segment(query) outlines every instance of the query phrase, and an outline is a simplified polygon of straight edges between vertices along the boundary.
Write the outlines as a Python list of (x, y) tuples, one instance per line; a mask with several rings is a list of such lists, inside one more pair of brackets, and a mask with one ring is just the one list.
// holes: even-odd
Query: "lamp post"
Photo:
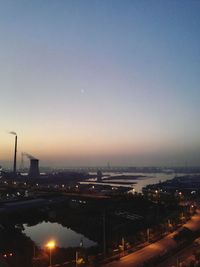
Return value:
[(78, 251), (76, 251), (76, 256), (75, 254), (76, 260), (75, 258), (76, 267), (78, 266)]
[(46, 246), (49, 250), (49, 267), (53, 266), (52, 265), (52, 258), (51, 260), (52, 256), (52, 249), (56, 248), (55, 247), (55, 241), (52, 240), (50, 241), (46, 244)]
[(122, 254), (124, 257), (125, 253), (125, 241), (123, 236), (122, 238), (122, 252), (123, 250)]
[(151, 229), (147, 228), (147, 240), (148, 244), (150, 240), (150, 230)]

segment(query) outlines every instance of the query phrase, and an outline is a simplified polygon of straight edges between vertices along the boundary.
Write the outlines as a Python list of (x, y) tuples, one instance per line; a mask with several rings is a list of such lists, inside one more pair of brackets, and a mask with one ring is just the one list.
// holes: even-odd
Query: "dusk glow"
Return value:
[(21, 152), (29, 153), (40, 159), (42, 165), (67, 166), (106, 165), (108, 161), (113, 165), (163, 165), (167, 166), (184, 165), (200, 165), (200, 126), (199, 122), (200, 110), (199, 100), (200, 96), (200, 15), (200, 1), (120, 1), (116, 0), (110, 1), (77, 1), (0, 1), (0, 80), (1, 94), (0, 161), (12, 164), (13, 150), (13, 138), (8, 132), (15, 131), (18, 136), (18, 158)]

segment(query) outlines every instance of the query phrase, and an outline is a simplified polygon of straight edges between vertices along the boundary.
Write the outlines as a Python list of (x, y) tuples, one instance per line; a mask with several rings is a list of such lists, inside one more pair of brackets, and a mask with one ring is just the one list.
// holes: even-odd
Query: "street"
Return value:
[[(119, 266), (128, 267), (138, 267), (142, 266), (144, 262), (146, 262), (152, 258), (157, 256), (161, 256), (163, 255), (172, 249), (177, 247), (177, 243), (174, 241), (173, 237), (178, 231), (178, 230), (168, 235), (164, 238), (154, 243), (147, 246), (142, 249), (128, 255), (120, 259), (121, 260), (111, 262), (104, 265), (102, 266), (107, 267), (121, 267)], [(185, 224), (183, 226), (188, 228), (194, 231), (200, 229), (200, 210), (198, 209), (196, 214)], [(166, 265), (159, 265), (159, 267), (171, 267), (171, 265), (167, 265), (167, 262)]]

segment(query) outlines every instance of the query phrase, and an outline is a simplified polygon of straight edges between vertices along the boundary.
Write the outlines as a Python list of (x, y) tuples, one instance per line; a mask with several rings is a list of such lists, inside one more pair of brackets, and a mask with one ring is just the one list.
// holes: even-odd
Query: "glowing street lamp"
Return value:
[(49, 267), (53, 266), (52, 265), (51, 255), (52, 253), (51, 252), (53, 248), (54, 250), (55, 246), (55, 242), (56, 241), (53, 240), (49, 241), (46, 245), (46, 246), (49, 250)]
[(190, 208), (190, 213), (192, 214), (194, 211), (194, 205), (191, 205)]

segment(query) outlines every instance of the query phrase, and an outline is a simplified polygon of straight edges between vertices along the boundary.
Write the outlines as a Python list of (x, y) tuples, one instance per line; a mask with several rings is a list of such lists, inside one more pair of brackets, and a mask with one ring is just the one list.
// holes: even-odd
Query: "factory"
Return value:
[(28, 173), (28, 177), (34, 179), (38, 178), (40, 177), (39, 164), (39, 159), (38, 159), (31, 155), (27, 153), (22, 152), (21, 155), (21, 169), (23, 169), (24, 156), (25, 157), (26, 157), (30, 160), (30, 164)]

